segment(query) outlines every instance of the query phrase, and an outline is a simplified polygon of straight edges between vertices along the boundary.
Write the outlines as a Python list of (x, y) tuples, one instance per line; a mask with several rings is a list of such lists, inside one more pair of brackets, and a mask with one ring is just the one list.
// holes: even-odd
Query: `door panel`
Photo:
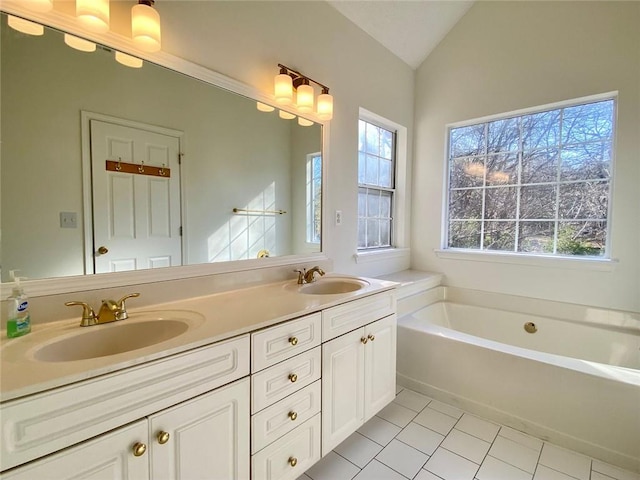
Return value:
[(396, 315), (394, 314), (373, 323), (365, 327), (365, 334), (369, 340), (365, 349), (365, 422), (369, 419), (395, 398), (396, 380)]

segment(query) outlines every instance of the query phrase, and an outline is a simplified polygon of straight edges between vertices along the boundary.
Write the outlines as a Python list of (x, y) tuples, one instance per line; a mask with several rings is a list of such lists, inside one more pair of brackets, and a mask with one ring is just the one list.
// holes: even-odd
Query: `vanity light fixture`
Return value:
[(317, 103), (317, 114), (320, 119), (325, 120), (331, 120), (333, 116), (333, 98), (329, 93), (329, 88), (305, 75), (282, 64), (277, 64), (280, 69), (280, 73), (275, 77), (274, 88), (276, 102), (283, 105), (291, 104), (293, 99), (293, 90), (297, 90), (296, 106), (301, 113), (309, 113), (313, 111), (315, 93), (313, 87), (309, 83), (314, 83), (322, 89), (322, 93), (318, 96)]
[(99, 33), (105, 33), (109, 30), (110, 12), (109, 0), (76, 0), (76, 15), (79, 21), (89, 30)]
[(138, 4), (132, 7), (131, 14), (132, 38), (137, 47), (146, 52), (158, 52), (161, 48), (161, 37), (160, 16), (156, 9), (153, 8), (154, 0), (138, 0)]
[(64, 33), (64, 42), (69, 46), (77, 50), (85, 52), (94, 52), (96, 49), (96, 44), (87, 40), (75, 36), (67, 33)]
[(296, 118), (296, 115), (290, 113), (282, 110), (279, 110), (279, 116), (280, 118), (290, 120)]
[(10, 27), (22, 33), (30, 35), (39, 36), (43, 35), (44, 31), (43, 25), (10, 15), (8, 15), (7, 22)]
[(139, 58), (123, 53), (124, 52), (115, 51), (115, 59), (120, 63), (128, 67), (135, 68), (141, 68), (143, 64), (143, 60)]
[(275, 110), (275, 107), (265, 104), (261, 102), (257, 102), (257, 109), (262, 112), (271, 112)]
[(302, 117), (298, 117), (298, 124), (301, 126), (311, 126), (315, 123), (313, 121), (306, 119)]

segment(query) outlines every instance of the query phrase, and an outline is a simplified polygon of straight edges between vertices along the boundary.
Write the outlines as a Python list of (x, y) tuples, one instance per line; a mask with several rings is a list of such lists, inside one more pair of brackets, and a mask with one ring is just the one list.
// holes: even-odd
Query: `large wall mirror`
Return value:
[(2, 282), (9, 281), (9, 270), (18, 269), (20, 276), (35, 279), (231, 261), (320, 252), (322, 157), (322, 126), (316, 123), (306, 126), (279, 117), (277, 110), (267, 113), (256, 110), (256, 101), (146, 61), (141, 68), (127, 68), (114, 60), (114, 51), (102, 46), (89, 54), (66, 46), (63, 33), (46, 27), (43, 36), (28, 36), (9, 28), (3, 13), (1, 31), (1, 252)]

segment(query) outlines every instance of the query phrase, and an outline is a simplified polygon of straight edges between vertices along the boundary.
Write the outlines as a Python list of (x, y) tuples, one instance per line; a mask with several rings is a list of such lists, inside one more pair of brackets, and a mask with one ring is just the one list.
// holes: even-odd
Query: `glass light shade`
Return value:
[(142, 50), (149, 52), (155, 52), (161, 50), (161, 38), (160, 17), (157, 11), (151, 6), (144, 4), (139, 4), (132, 7), (131, 15), (132, 21), (132, 38), (136, 46)]
[(53, 0), (27, 0), (23, 2), (25, 6), (31, 10), (39, 12), (47, 12), (52, 10), (53, 6)]
[(292, 103), (293, 95), (293, 89), (292, 78), (287, 74), (279, 74), (275, 76), (274, 85), (274, 89), (275, 99), (277, 103), (283, 105), (287, 105)]
[(282, 110), (279, 110), (279, 117), (283, 119), (287, 119), (288, 120), (296, 118), (296, 115), (290, 113)]
[(106, 33), (109, 29), (110, 13), (109, 0), (76, 0), (76, 15), (79, 21), (88, 29), (98, 33)]
[(257, 102), (257, 109), (262, 112), (271, 112), (275, 110), (276, 109), (272, 106), (259, 102)]
[(116, 61), (117, 61), (123, 65), (133, 68), (141, 68), (143, 64), (143, 60), (139, 58), (126, 54), (122, 52), (116, 51), (115, 56)]
[(315, 123), (313, 121), (306, 119), (302, 117), (298, 117), (298, 124), (301, 126), (311, 126)]
[(42, 25), (17, 17), (9, 15), (7, 20), (10, 27), (25, 34), (38, 36), (43, 35), (44, 31), (44, 27)]
[(324, 93), (318, 96), (317, 105), (317, 113), (318, 117), (322, 120), (331, 120), (333, 116), (333, 96), (327, 93)]
[(64, 38), (64, 42), (69, 46), (77, 50), (85, 52), (92, 52), (96, 50), (96, 44), (87, 40), (65, 33)]
[(303, 84), (297, 87), (297, 107), (300, 112), (305, 113), (309, 113), (313, 111), (314, 101), (314, 91), (312, 86)]

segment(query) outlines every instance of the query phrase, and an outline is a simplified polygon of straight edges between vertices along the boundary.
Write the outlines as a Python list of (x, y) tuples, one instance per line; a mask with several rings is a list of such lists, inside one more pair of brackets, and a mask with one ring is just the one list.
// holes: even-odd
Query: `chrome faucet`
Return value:
[(318, 266), (315, 266), (310, 269), (304, 272), (304, 283), (312, 283), (315, 279), (313, 274), (317, 273), (321, 276), (325, 276), (325, 272)]
[(80, 326), (91, 326), (115, 321), (124, 320), (128, 318), (125, 301), (130, 298), (140, 297), (140, 293), (134, 293), (123, 296), (119, 301), (107, 300), (103, 300), (98, 314), (96, 315), (93, 309), (86, 302), (74, 301), (66, 302), (65, 306), (83, 306), (83, 312)]

